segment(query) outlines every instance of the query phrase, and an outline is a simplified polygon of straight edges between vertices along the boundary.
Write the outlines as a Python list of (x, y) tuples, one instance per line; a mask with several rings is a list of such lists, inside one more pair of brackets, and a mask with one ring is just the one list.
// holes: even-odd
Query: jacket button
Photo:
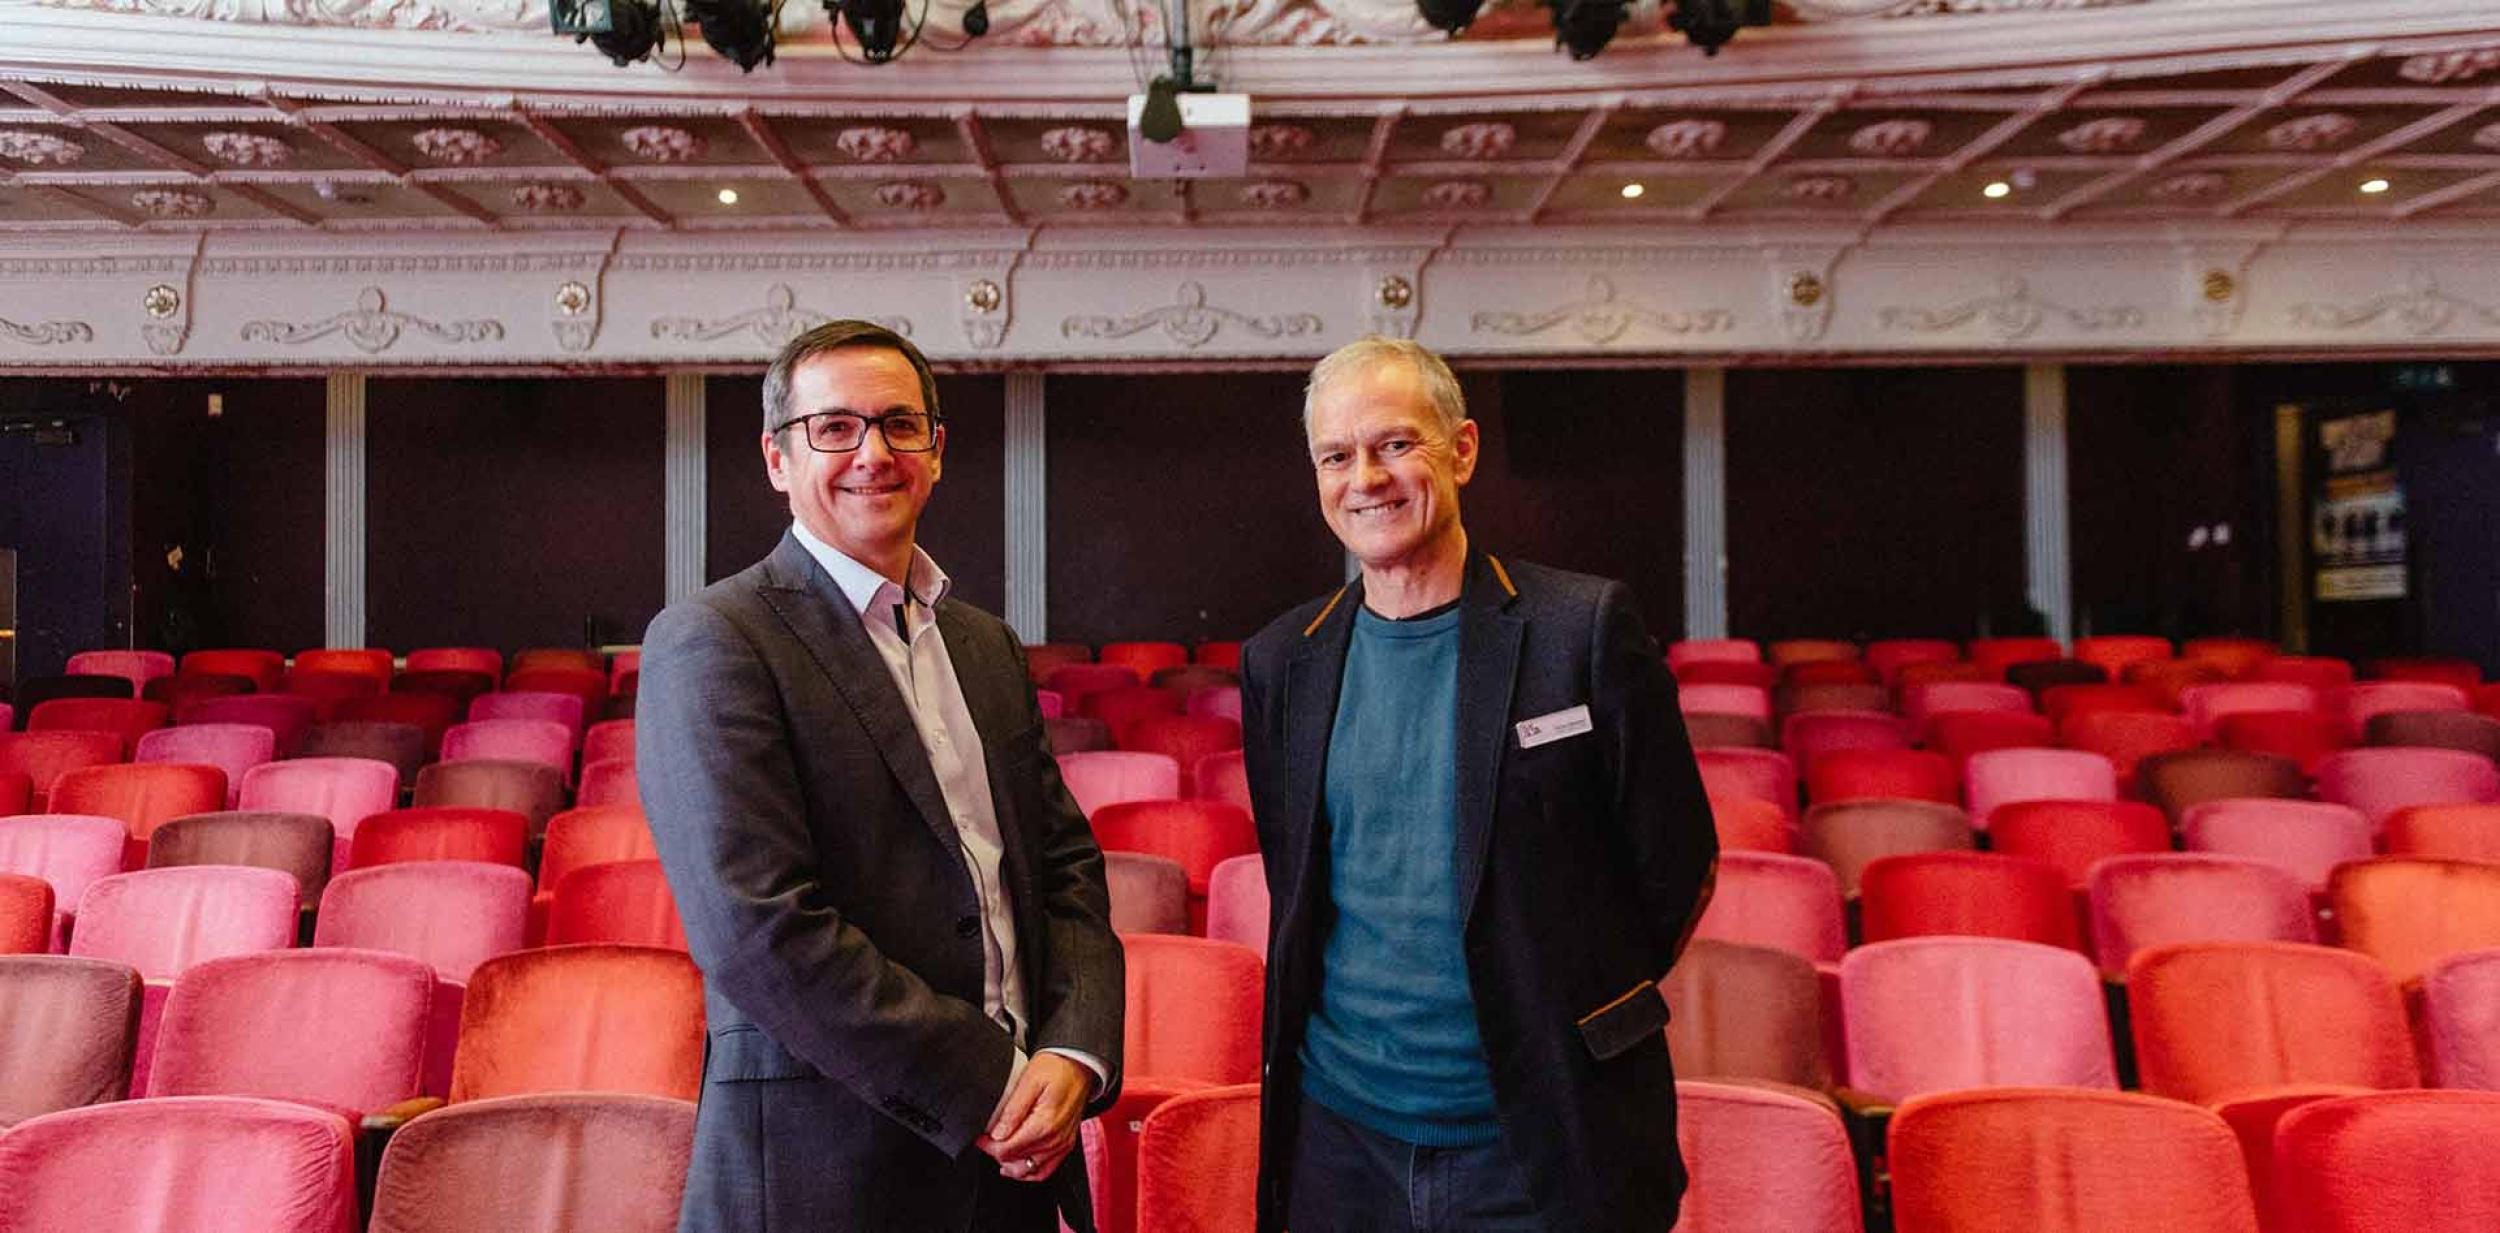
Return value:
[(967, 939), (977, 936), (980, 930), (980, 922), (976, 916), (967, 915), (959, 918), (955, 923), (955, 930), (958, 936)]

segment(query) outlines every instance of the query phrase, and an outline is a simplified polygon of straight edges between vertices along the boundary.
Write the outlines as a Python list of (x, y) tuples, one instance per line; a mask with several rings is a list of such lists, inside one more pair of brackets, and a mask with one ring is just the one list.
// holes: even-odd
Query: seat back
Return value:
[(1722, 714), (1743, 716), (1768, 722), (1773, 715), (1769, 691), (1756, 686), (1737, 684), (1695, 683), (1683, 685), (1678, 691), (1679, 708), (1686, 714)]
[(2223, 717), (2236, 713), (2314, 712), (2320, 709), (2322, 699), (2312, 687), (2295, 683), (2234, 681), (2190, 686), (2181, 692), (2180, 705), (2186, 719), (2191, 723), (2200, 739), (2212, 740)]
[(420, 770), (412, 796), (413, 806), (453, 806), (500, 809), (521, 813), (529, 822), (532, 835), (542, 832), (550, 817), (564, 807), (565, 791), (563, 772), (544, 763), (486, 759), (433, 763)]
[(355, 757), (296, 758), (262, 765), (247, 772), (237, 801), (242, 809), (313, 813), (330, 820), (335, 840), (334, 867), (345, 867), (356, 828), (364, 818), (390, 810), (396, 805), (399, 781), (397, 769), (387, 762)]
[(1797, 827), (1792, 814), (1772, 802), (1748, 797), (1717, 797), (1709, 802), (1721, 850), (1746, 850), (1790, 853), (1797, 851)]
[(0, 955), (50, 954), (55, 928), (54, 889), (48, 881), (29, 875), (0, 872)]
[(2356, 807), (2378, 827), (2400, 809), (2416, 805), (2500, 803), (2500, 766), (2479, 755), (2451, 749), (2372, 747), (2345, 750), (2320, 761), (2316, 772), (2319, 798)]
[(47, 809), (51, 791), (61, 776), (75, 769), (114, 764), (121, 756), (121, 739), (110, 733), (68, 731), (29, 733), (0, 733), (0, 772), (16, 772), (28, 775), (33, 803), (37, 809)]
[(2379, 714), (2389, 712), (2464, 711), (2473, 709), (2470, 693), (2456, 685), (2415, 681), (2372, 681), (2354, 684), (2344, 692), (2340, 707), (2348, 735), (2355, 740), (2364, 739), (2370, 719)]
[(2186, 660), (2209, 663), (2234, 679), (2248, 676), (2277, 654), (2280, 648), (2270, 640), (2232, 636), (2212, 636), (2186, 640), (2181, 647), (2181, 654)]
[(1994, 852), (2040, 860), (2056, 867), (2070, 888), (2080, 891), (2087, 885), (2089, 871), (2098, 860), (2113, 856), (2170, 852), (2172, 834), (2167, 820), (2157, 809), (2136, 801), (2093, 801), (2037, 800), (2000, 807), (1989, 835)]
[(1929, 1093), (1990, 1086), (2052, 1085), (2116, 1089), (2117, 1080), (2100, 983), (2090, 963), (2072, 950), (1998, 938), (1926, 937), (1868, 944), (1850, 951), (1840, 966), (1842, 1012), (1851, 1085), (1894, 1101)]
[(700, 1084), (705, 1041), (701, 974), (682, 951), (611, 945), (577, 945), (519, 951), (488, 959), (473, 971), (466, 996), (450, 1086), (453, 1104), (486, 1097), (556, 1091), (635, 1092), (692, 1101)]
[(2389, 818), (2382, 836), (2387, 854), (2500, 864), (2500, 805), (2421, 805), (2399, 810)]
[(1702, 939), (1689, 944), (1659, 987), (1671, 1010), (1667, 1031), (1671, 1054), (1679, 1076), (1770, 1081), (1818, 1090), (1830, 1085), (1833, 1077), (1827, 1050), (1820, 980), (1813, 963), (1787, 951)]
[(127, 843), (126, 827), (117, 819), (90, 815), (32, 814), (0, 818), (0, 871), (42, 878), (53, 887), (55, 912), (73, 913), (91, 882), (121, 872)]
[(401, 785), (411, 783), (419, 769), (428, 761), (428, 736), (422, 727), (409, 723), (341, 720), (317, 724), (308, 731), (298, 754), (305, 758), (326, 757), (362, 758), (391, 764)]
[(592, 725), (584, 732), (580, 754), (585, 767), (601, 760), (618, 759), (631, 762), (636, 758), (636, 725), (633, 719), (606, 720)]
[(2500, 718), (2464, 711), (2394, 711), (2378, 713), (2369, 719), (2364, 734), (2367, 745), (2454, 749), (2500, 762)]
[(575, 870), (610, 862), (658, 860), (658, 854), (647, 818), (639, 807), (612, 805), (577, 808), (560, 813), (548, 821), (539, 870), (539, 888), (552, 891), (558, 882)]
[(172, 675), (177, 667), (173, 655), (153, 650), (98, 650), (75, 653), (66, 660), (65, 672), (72, 675), (118, 676), (131, 681), (133, 697), (151, 680)]
[(1855, 641), (1836, 639), (1800, 639), (1773, 640), (1763, 651), (1767, 662), (1784, 668), (1792, 665), (1808, 663), (1851, 662), (1860, 660), (1862, 653)]
[(1212, 940), (1235, 942), (1263, 955), (1267, 953), (1271, 916), (1270, 893), (1265, 874), (1263, 857), (1255, 853), (1230, 858), (1218, 863), (1209, 877), (1206, 907), (1206, 936)]
[(1085, 695), (1112, 689), (1132, 688), (1143, 684), (1144, 678), (1127, 665), (1088, 663), (1063, 664), (1050, 669), (1038, 682), (1042, 686), (1062, 695), (1073, 710), (1082, 713)]
[(319, 718), (319, 705), (310, 698), (287, 694), (261, 693), (199, 698), (178, 704), (175, 712), (177, 724), (209, 723), (258, 725), (270, 729), (274, 735), (276, 756), (285, 757), (297, 752), (304, 735)]
[(1769, 801), (1792, 813), (1797, 807), (1798, 780), (1792, 760), (1777, 751), (1742, 748), (1714, 748), (1697, 750), (1694, 757), (1706, 790), (1711, 797), (1748, 797)]
[(1077, 714), (1102, 720), (1118, 740), (1128, 726), (1146, 718), (1181, 715), (1185, 704), (1185, 694), (1180, 690), (1138, 686), (1090, 691), (1077, 698)]
[(1721, 638), (1717, 639), (1684, 639), (1671, 642), (1665, 648), (1666, 659), (1671, 670), (1699, 662), (1731, 662), (1746, 663), (1761, 662), (1762, 656), (1760, 644), (1748, 639)]
[(1961, 778), (1952, 763), (1941, 755), (1922, 750), (1868, 748), (1833, 750), (1815, 758), (1806, 775), (1808, 801), (1817, 806), (1867, 799), (1900, 799), (1930, 801), (1959, 806)]
[(2500, 948), (2459, 953), (2437, 961), (2424, 974), (2421, 987), (2420, 1014), (2429, 1082), (2440, 1087), (2500, 1092)]
[(2113, 763), (2122, 787), (2134, 783), (2136, 767), (2145, 757), (2197, 748), (2200, 740), (2187, 721), (2171, 714), (2141, 711), (2109, 710), (2076, 713), (2060, 724), (2059, 739), (2067, 747), (2103, 755)]
[(124, 757), (130, 756), (142, 734), (164, 727), (170, 720), (170, 709), (165, 703), (127, 698), (60, 698), (36, 704), (29, 710), (25, 724), (26, 731), (74, 730), (112, 732), (122, 739)]
[(239, 865), (279, 870), (296, 879), (301, 904), (316, 905), (331, 875), (335, 841), (328, 821), (316, 815), (265, 811), (223, 811), (181, 816), (159, 826), (150, 837), (146, 866), (150, 868), (208, 865)]
[(686, 951), (687, 943), (678, 911), (659, 860), (599, 863), (575, 869), (558, 880), (553, 888), (546, 933), (547, 944), (605, 943)]
[(2005, 672), (2007, 682), (2031, 692), (2037, 698), (2054, 688), (2069, 686), (2106, 684), (2109, 678), (2107, 671), (2097, 665), (2074, 659), (2047, 659), (2030, 661), (2009, 665)]
[(276, 757), (276, 735), (270, 728), (255, 724), (211, 723), (188, 723), (143, 733), (135, 746), (134, 760), (141, 763), (182, 763), (216, 766), (227, 775), (228, 805), (239, 790), (243, 776), (251, 769)]
[(2266, 661), (2251, 672), (2248, 679), (2256, 681), (2274, 681), (2304, 684), (2318, 690), (2321, 698), (2331, 697), (2354, 682), (2354, 670), (2350, 661), (2331, 657), (2313, 656), (2277, 656)]
[(78, 699), (131, 699), (136, 697), (136, 688), (129, 679), (115, 675), (68, 674), (24, 677), (19, 680), (14, 695), (18, 723), (22, 726), (29, 722), (34, 712), (53, 700)]
[(295, 673), (321, 672), (366, 676), (386, 688), (395, 670), (393, 653), (383, 648), (315, 648), (296, 652), (290, 668)]
[(1950, 664), (1961, 660), (1960, 648), (1953, 642), (1931, 639), (1892, 639), (1874, 641), (1867, 645), (1863, 654), (1864, 661), (1876, 669), (1886, 684), (1895, 684), (1905, 666), (1919, 663)]
[(1675, 1233), (1858, 1233), (1862, 1226), (1857, 1175), (1844, 1123), (1830, 1101), (1811, 1094), (1744, 1085), (1679, 1080), (1677, 1087), (1677, 1127), (1680, 1151), (1692, 1182), (1683, 1199)]
[(626, 806), (640, 808), (637, 763), (629, 758), (610, 758), (584, 764), (576, 795), (576, 802), (582, 806)]
[(1164, 856), (1179, 862), (1188, 873), (1192, 895), (1203, 897), (1215, 865), (1228, 858), (1258, 852), (1257, 835), (1249, 814), (1238, 807), (1214, 801), (1174, 800), (1144, 800), (1105, 806), (1091, 814), (1096, 839), (1105, 850), (1140, 852)]
[(2189, 809), (2181, 826), (2187, 851), (2259, 860), (2282, 868), (2312, 892), (2323, 892), (2332, 867), (2347, 860), (2365, 859), (2372, 855), (2371, 829), (2367, 819), (2351, 807), (2324, 802), (2270, 798), (2208, 800)]
[(1138, 1138), (1136, 1230), (1173, 1233), (1252, 1233), (1256, 1226), (1257, 1161), (1260, 1140), (1258, 1087), (1256, 1083), (1184, 1093), (1162, 1103), (1145, 1117)]
[(1672, 667), (1672, 672), (1679, 686), (1732, 685), (1768, 690), (1776, 684), (1779, 670), (1764, 662), (1708, 659), (1692, 661)]
[[(1223, 718), (1171, 715), (1142, 718), (1121, 729), (1115, 725), (1115, 744), (1119, 749), (1162, 754), (1170, 757), (1185, 771), (1206, 755), (1242, 747), (1241, 726), (1237, 720)], [(1186, 773), (1181, 782), (1181, 795), (1195, 795)]]
[[(1238, 725), (1242, 718), (1242, 697), (1240, 687), (1235, 684), (1209, 684), (1190, 687), (1184, 705), (1184, 714), (1195, 717), (1228, 719)], [(1180, 672), (1204, 672), (1210, 669), (1194, 668), (1167, 670), (1162, 676), (1168, 678)]]
[(2075, 659), (2101, 667), (2115, 680), (2130, 664), (2168, 659), (2173, 655), (2172, 645), (2167, 638), (2145, 635), (2096, 635), (2076, 640), (2072, 652)]
[(1151, 934), (1126, 937), (1126, 1025), (1123, 1074), (1164, 1079), (1187, 1079), (1219, 1084), (1255, 1083), (1259, 1077), (1264, 968), (1260, 953), (1245, 946), (1199, 938)]
[(0, 1130), (45, 1113), (125, 1098), (141, 999), (141, 982), (135, 970), (111, 961), (56, 955), (0, 956)]
[(1028, 644), (1023, 649), (1029, 675), (1038, 684), (1044, 681), (1055, 668), (1068, 664), (1088, 664), (1093, 662), (1093, 651), (1089, 645), (1071, 643)]
[(2327, 947), (2279, 943), (2228, 942), (2169, 945), (2138, 951), (2126, 969), (2130, 1026), (2136, 1047), (2140, 1086), (2146, 1092), (2208, 1105), (2256, 1090), (2291, 1085), (2338, 1085), (2373, 1088), (2411, 1087), (2420, 1081), (2403, 1003), (2385, 969), (2365, 955)]
[(1967, 817), (1957, 805), (1925, 800), (1867, 799), (1816, 806), (1808, 812), (1801, 827), (1800, 850), (1832, 867), (1845, 896), (1858, 896), (1864, 869), (1878, 859), (1911, 853), (1972, 850), (1976, 839)]
[(1837, 962), (1847, 948), (1840, 884), (1831, 867), (1808, 857), (1741, 851), (1721, 854), (1715, 892), (1695, 929), (1695, 937), (1782, 949), (1815, 962)]
[(2026, 690), (1992, 679), (1984, 681), (1945, 681), (1904, 686), (1902, 690), (1902, 715), (1923, 733), (1935, 717), (1950, 713), (1996, 713), (2022, 715), (2034, 712), (2034, 701)]
[(1177, 642), (1159, 641), (1106, 642), (1099, 650), (1097, 661), (1102, 664), (1127, 666), (1142, 680), (1151, 678), (1156, 672), (1166, 669), (1186, 666), (1190, 661), (1188, 648)]
[(484, 1100), (438, 1110), (410, 1123), (392, 1138), (380, 1161), (369, 1233), (472, 1233), (477, 1230), (598, 1230), (602, 1233), (674, 1233), (694, 1137), (695, 1107), (664, 1097), (620, 1094), (549, 1093)]
[(522, 814), (508, 810), (461, 807), (417, 807), (383, 812), (362, 820), (351, 843), (348, 868), (358, 869), (405, 861), (479, 861), (520, 867), (525, 862), (528, 822)]
[(2273, 1175), (2280, 1208), (2299, 1213), (2302, 1233), (2475, 1233), (2500, 1227), (2500, 1094), (2481, 1092), (2413, 1091), (2367, 1094), (2311, 1103), (2284, 1117), (2276, 1131)]
[(2414, 981), (2440, 960), (2459, 954), (2500, 946), (2500, 867), (2466, 862), (2391, 857), (2351, 862), (2337, 867), (2329, 878), (2328, 899), (2341, 927), (2343, 944), (2380, 960), (2400, 982)]
[(1114, 744), (1109, 724), (1097, 718), (1078, 716), (1045, 717), (1044, 724), (1045, 735), (1049, 749), (1055, 755), (1083, 752), (1112, 750)]
[(1940, 935), (2009, 938), (2074, 949), (2078, 944), (2072, 898), (2062, 871), (2047, 862), (1993, 852), (1936, 851), (1890, 856), (1869, 863), (1860, 873), (1861, 935), (1867, 942)]
[[(22, 771), (6, 770), (0, 772), (0, 817), (22, 814), (31, 811), (32, 778)], [(7, 716), (0, 714), (0, 728), (4, 728)]]
[(2137, 786), (2143, 798), (2162, 810), (2176, 825), (2192, 807), (2207, 801), (2242, 798), (2304, 798), (2307, 794), (2307, 778), (2294, 760), (2276, 755), (2228, 750), (2202, 749), (2149, 756), (2137, 764)]
[(1193, 768), (1190, 783), (1196, 799), (1216, 800), (1236, 805), (1246, 810), (1251, 808), (1245, 761), (1241, 750), (1235, 749), (1204, 755)]
[(296, 932), (297, 890), (292, 876), (270, 869), (221, 866), (195, 866), (137, 871), (100, 878), (88, 886), (77, 908), (78, 924), (69, 948), (71, 954), (117, 961), (136, 968), (147, 981), (171, 981), (200, 961), (238, 954), (291, 947)]
[(536, 762), (553, 767), (568, 777), (572, 766), (572, 734), (562, 723), (543, 719), (498, 718), (472, 721), (455, 725), (446, 731), (441, 748), (444, 762), (468, 760), (507, 760)]
[(2067, 723), (2080, 715), (2116, 712), (2169, 714), (2171, 709), (2166, 699), (2157, 691), (2139, 684), (2078, 683), (2054, 686), (2042, 691), (2039, 701), (2040, 711), (2063, 730)]
[(1906, 725), (1897, 717), (1880, 711), (1831, 709), (1790, 714), (1782, 725), (1781, 749), (1801, 767), (1811, 784), (1817, 763), (1835, 753), (1847, 751), (1909, 751), (1910, 739)]
[[(50, 807), (55, 812), (115, 817), (124, 823), (134, 844), (143, 845), (158, 825), (175, 817), (221, 810), (228, 800), (225, 774), (216, 767), (196, 764), (161, 763), (157, 764), (119, 764), (81, 768), (64, 774), (54, 785)], [(143, 850), (134, 846), (126, 856), (126, 863), (136, 865), (144, 856)]]
[(1134, 851), (1107, 851), (1103, 853), (1112, 927), (1119, 933), (1149, 933), (1186, 934), (1190, 931), (1189, 876), (1180, 863), (1167, 857)]
[[(535, 706), (510, 717), (546, 718), (567, 723), (577, 738), (587, 722), (595, 717), (609, 698), (612, 676), (605, 668), (561, 667), (520, 667), (507, 674), (501, 684), (501, 692), (483, 695), (472, 701), (470, 719), (502, 717), (500, 704), (490, 703), (486, 713), (479, 713), (477, 704), (491, 699), (532, 697)], [(574, 699), (569, 707), (551, 700), (560, 697)]]
[(1967, 659), (1998, 674), (2016, 664), (2063, 658), (2066, 649), (2057, 639), (2044, 637), (1994, 637), (1973, 639), (1966, 645)]
[(2000, 806), (2028, 800), (2090, 800), (2113, 801), (2118, 797), (2115, 767), (2108, 758), (2086, 751), (2043, 748), (2010, 748), (1974, 753), (1965, 765), (1965, 799), (1976, 827), (1988, 831), (1993, 812)]
[(114, 1102), (69, 1110), (22, 1123), (0, 1138), (0, 1228), (16, 1230), (180, 1230), (184, 1233), (353, 1233), (357, 1210), (349, 1124), (336, 1114), (285, 1102), (232, 1097)]
[(2185, 690), (2197, 685), (2223, 682), (2230, 679), (2230, 675), (2214, 663), (2191, 659), (2141, 661), (2127, 666), (2122, 673), (2124, 683), (2143, 685), (2160, 693), (2170, 705), (2177, 707)]
[(1057, 765), (1070, 794), (1089, 818), (1105, 806), (1131, 801), (1179, 799), (1180, 795), (1179, 763), (1166, 754), (1105, 750), (1058, 755)]
[(346, 871), (333, 880), (323, 898), (314, 933), (315, 947), (349, 947), (398, 953), (425, 962), (443, 980), (467, 983), (476, 967), (488, 959), (522, 949), (531, 894), (529, 875), (514, 866), (463, 861), (422, 861)]
[(2307, 890), (2290, 874), (2266, 862), (2200, 854), (2169, 853), (2112, 857), (2094, 866), (2089, 875), (2089, 900), (2094, 949), (2105, 972), (2122, 973), (2136, 951), (2169, 943), (2221, 941), (2313, 943), (2315, 931)]
[(604, 656), (599, 651), (576, 647), (533, 647), (515, 651), (509, 662), (509, 671), (513, 674), (535, 670), (554, 669), (603, 674), (606, 666)]
[(326, 948), (239, 955), (200, 963), (180, 975), (167, 1002), (150, 1073), (150, 1096), (251, 1096), (297, 1101), (360, 1115), (418, 1096), (434, 972), (424, 963), (403, 955), (380, 951)]
[(2223, 1119), (2194, 1105), (2133, 1093), (2062, 1090), (1954, 1091), (1904, 1103), (1890, 1123), (1888, 1148), (1896, 1229), (1921, 1233), (2106, 1233), (2123, 1229), (2171, 1233), (2259, 1233), (2255, 1204), (2238, 1140)]
[(2303, 771), (2310, 771), (2327, 756), (2346, 747), (2348, 740), (2340, 720), (2319, 712), (2274, 712), (2252, 711), (2229, 714), (2221, 718), (2215, 737), (2223, 749), (2280, 755), (2298, 764)]
[(1776, 745), (1778, 739), (1768, 723), (1759, 719), (1742, 715), (1686, 712), (1682, 718), (1688, 739), (1695, 749), (1730, 747), (1769, 749)]
[(1932, 716), (1924, 723), (1926, 747), (1944, 755), (1960, 768), (1975, 754), (1992, 750), (2053, 747), (2056, 728), (2044, 715), (2006, 711), (1950, 711)]

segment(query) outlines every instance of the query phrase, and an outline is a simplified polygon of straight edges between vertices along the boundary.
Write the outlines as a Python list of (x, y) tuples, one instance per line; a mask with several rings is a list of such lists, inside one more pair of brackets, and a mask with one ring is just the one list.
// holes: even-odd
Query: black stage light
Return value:
[(1715, 56), (1720, 48), (1733, 39), (1741, 28), (1748, 26), (1768, 26), (1771, 22), (1771, 0), (1673, 0), (1673, 11), (1666, 20), (1670, 28), (1682, 33), (1694, 45), (1702, 48), (1707, 56)]
[(683, 0), (686, 18), (697, 23), (705, 42), (719, 54), (735, 63), (745, 72), (750, 72), (759, 64), (771, 64), (775, 57), (775, 41), (771, 8), (760, 0)]
[(1180, 89), (1171, 77), (1156, 77), (1147, 87), (1145, 103), (1140, 113), (1137, 130), (1146, 141), (1165, 143), (1176, 140), (1184, 129), (1184, 120), (1176, 98)]
[(1594, 58), (1606, 47), (1627, 16), (1628, 5), (1625, 0), (1546, 0), (1553, 8), (1557, 45), (1564, 47), (1572, 60), (1583, 61)]
[(1454, 36), (1472, 24), (1482, 6), (1483, 0), (1418, 0), (1419, 13), (1431, 26)]
[(549, 19), (554, 34), (584, 36), (607, 32), (613, 29), (614, 23), (609, 0), (550, 0)]
[(577, 36), (577, 41), (587, 40), (610, 59), (615, 66), (622, 67), (650, 58), (661, 43), (663, 34), (661, 12), (653, 0), (608, 0), (611, 24), (607, 31)]
[(985, 0), (978, 0), (963, 14), (962, 29), (967, 38), (978, 38), (987, 34), (990, 24), (990, 20)]
[(872, 64), (886, 63), (894, 58), (902, 41), (906, 0), (825, 0), (826, 8), (848, 27), (860, 46), (863, 59)]

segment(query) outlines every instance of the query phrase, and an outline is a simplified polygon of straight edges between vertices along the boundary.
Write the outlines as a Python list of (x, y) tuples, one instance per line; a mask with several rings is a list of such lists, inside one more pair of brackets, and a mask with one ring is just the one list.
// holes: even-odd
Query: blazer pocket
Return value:
[(1610, 1060), (1645, 1042), (1661, 1039), (1669, 1018), (1668, 1006), (1653, 982), (1645, 982), (1634, 987), (1612, 1001), (1576, 1020), (1586, 1048), (1599, 1060)]
[(759, 1029), (752, 1026), (738, 1025), (710, 1032), (705, 1070), (706, 1081), (727, 1082), (819, 1077), (819, 1071), (790, 1054)]

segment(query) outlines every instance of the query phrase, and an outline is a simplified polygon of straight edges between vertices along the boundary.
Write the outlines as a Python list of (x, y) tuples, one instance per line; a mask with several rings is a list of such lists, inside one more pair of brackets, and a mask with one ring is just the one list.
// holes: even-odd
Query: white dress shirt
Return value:
[[(1031, 1026), (1028, 996), (1018, 962), (1014, 918), (1000, 874), (1004, 848), (980, 739), (934, 614), (951, 587), (951, 580), (924, 551), (915, 546), (903, 587), (827, 544), (794, 521), (791, 534), (830, 577), (852, 605), (902, 697), (928, 757), (957, 836), (958, 846), (980, 901), (984, 968), (983, 1013), (1014, 1036), (1018, 1045), (1007, 1091), (1012, 1092), (1027, 1060), (1023, 1044)], [(1050, 1048), (1090, 1069), (1098, 1083), (1108, 1083), (1108, 1071), (1101, 1061), (1079, 1050)]]

